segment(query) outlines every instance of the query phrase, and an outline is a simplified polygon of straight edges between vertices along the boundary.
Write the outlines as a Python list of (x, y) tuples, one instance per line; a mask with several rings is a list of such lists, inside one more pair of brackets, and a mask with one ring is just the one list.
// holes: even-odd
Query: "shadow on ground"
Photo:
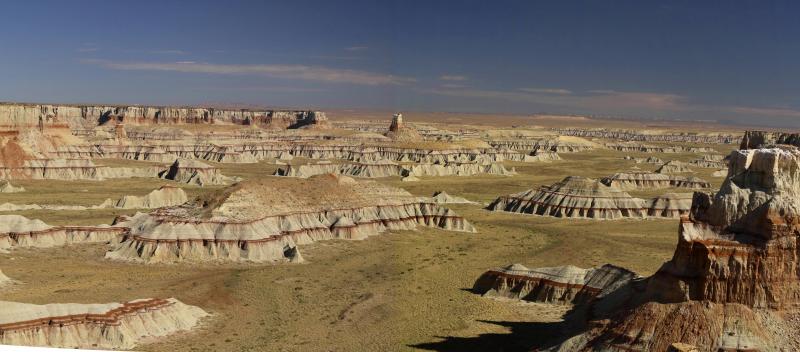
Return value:
[(483, 334), (473, 337), (437, 336), (442, 341), (410, 345), (409, 347), (432, 351), (448, 352), (461, 351), (527, 352), (557, 345), (569, 338), (579, 333), (582, 329), (581, 324), (577, 324), (574, 315), (570, 314), (562, 322), (519, 322), (497, 321), (477, 320), (478, 322), (506, 327), (511, 332), (507, 333), (495, 333)]

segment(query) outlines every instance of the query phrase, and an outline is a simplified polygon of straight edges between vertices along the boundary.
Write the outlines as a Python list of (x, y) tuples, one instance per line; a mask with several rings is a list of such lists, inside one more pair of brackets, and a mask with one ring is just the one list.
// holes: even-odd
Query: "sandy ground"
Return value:
[[(279, 265), (138, 265), (102, 260), (106, 245), (81, 245), (43, 250), (16, 250), (0, 256), (0, 267), (5, 274), (23, 283), (0, 293), (2, 299), (38, 303), (67, 302), (114, 302), (149, 297), (174, 297), (215, 314), (202, 328), (139, 347), (149, 351), (380, 351), (411, 350), (454, 351), (523, 351), (546, 343), (562, 326), (561, 320), (568, 307), (483, 298), (469, 291), (474, 281), (486, 269), (516, 262), (531, 267), (571, 264), (584, 267), (613, 263), (650, 275), (670, 257), (677, 241), (678, 220), (580, 221), (485, 211), (480, 204), (450, 206), (477, 226), (479, 233), (469, 234), (429, 229), (388, 233), (360, 241), (341, 240), (320, 242), (300, 248), (307, 263)], [(647, 154), (592, 151), (563, 155), (564, 161), (532, 164), (507, 163), (521, 173), (514, 177), (494, 176), (426, 178), (416, 183), (401, 183), (397, 177), (379, 180), (427, 197), (437, 190), (485, 203), (499, 196), (554, 182), (568, 175), (603, 176), (635, 166), (648, 170), (657, 166), (621, 160), (624, 155), (643, 156)], [(30, 191), (22, 194), (0, 194), (0, 203), (24, 198), (60, 204), (94, 204), (126, 194), (142, 195), (166, 182), (153, 179), (132, 179), (107, 182), (65, 182), (39, 181), (17, 182)], [(22, 214), (54, 224), (86, 224), (109, 223), (117, 214), (135, 211), (106, 210), (75, 212), (30, 211)], [(268, 164), (218, 164), (225, 175), (252, 178), (270, 175), (277, 166)], [(662, 159), (690, 160), (698, 156), (689, 154), (659, 154)], [(709, 177), (713, 170), (694, 168), (698, 175), (718, 185), (722, 179)], [(193, 196), (216, 188), (185, 187)]]

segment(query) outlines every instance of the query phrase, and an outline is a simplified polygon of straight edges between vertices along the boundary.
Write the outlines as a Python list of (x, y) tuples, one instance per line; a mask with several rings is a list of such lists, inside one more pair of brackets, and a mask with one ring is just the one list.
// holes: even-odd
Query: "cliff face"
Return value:
[[(694, 193), (690, 213), (681, 219), (678, 243), (672, 259), (664, 264), (652, 277), (634, 280), (616, 279), (578, 311), (586, 312), (587, 330), (548, 349), (560, 351), (665, 351), (676, 342), (694, 346), (700, 351), (764, 351), (800, 349), (796, 316), (800, 313), (800, 259), (798, 241), (800, 228), (800, 149), (783, 143), (795, 143), (792, 135), (767, 135), (760, 133), (748, 133), (741, 146), (746, 147), (774, 146), (770, 148), (738, 150), (730, 155), (728, 177), (716, 194)], [(548, 300), (527, 293), (536, 291), (543, 280), (539, 278), (511, 277), (493, 274), (499, 270), (492, 270), (484, 276), (503, 277), (482, 285), (506, 294), (515, 292), (507, 287), (519, 287), (534, 300)], [(546, 292), (565, 291), (563, 285), (549, 285)], [(576, 301), (569, 295), (560, 295), (559, 301)], [(541, 268), (530, 271), (541, 276)]]
[(131, 106), (77, 105), (61, 105), (6, 103), (0, 105), (0, 131), (16, 130), (27, 127), (37, 127), (43, 124), (45, 128), (68, 125), (73, 126), (100, 125), (111, 122), (118, 122), (134, 124), (167, 123), (209, 123), (222, 122), (238, 124), (251, 124), (268, 125), (274, 122), (281, 127), (299, 127), (311, 125), (327, 126), (328, 122), (324, 112), (307, 110), (259, 110), (237, 109), (221, 109), (198, 107)]

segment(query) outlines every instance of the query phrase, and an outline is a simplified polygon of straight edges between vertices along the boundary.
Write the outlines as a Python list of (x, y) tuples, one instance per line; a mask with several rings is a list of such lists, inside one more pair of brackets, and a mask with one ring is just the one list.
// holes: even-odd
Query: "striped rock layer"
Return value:
[(0, 301), (0, 345), (42, 346), (72, 348), (131, 349), (144, 339), (149, 339), (166, 336), (176, 332), (192, 329), (208, 314), (199, 308), (185, 304), (173, 298), (168, 299), (143, 299), (122, 303), (100, 304), (56, 304), (38, 305), (4, 301)]
[(678, 243), (672, 258), (653, 275), (642, 280), (633, 280), (597, 297), (585, 306), (588, 320), (586, 331), (548, 349), (560, 351), (666, 351), (675, 343), (694, 346), (698, 351), (761, 351), (798, 350), (797, 323), (792, 317), (800, 313), (800, 249), (798, 242), (800, 224), (800, 150), (793, 146), (779, 145), (775, 147), (734, 151), (730, 157), (729, 176), (716, 194), (695, 193), (690, 214), (682, 219), (679, 229)]
[(644, 189), (677, 188), (700, 189), (709, 188), (711, 184), (702, 179), (692, 176), (670, 175), (661, 173), (643, 172), (626, 172), (624, 173), (619, 173), (600, 179), (603, 184), (625, 190)]
[(637, 277), (635, 273), (619, 267), (608, 265), (596, 268), (584, 269), (572, 266), (529, 269), (519, 264), (514, 264), (506, 267), (487, 271), (474, 283), (473, 292), (489, 296), (497, 296), (537, 302), (543, 302), (559, 304), (586, 304), (605, 291), (611, 291)]
[(0, 215), (0, 250), (7, 250), (17, 248), (45, 248), (61, 246), (72, 244), (86, 243), (109, 242), (118, 240), (128, 230), (121, 228), (116, 228), (105, 225), (101, 226), (51, 226), (39, 220), (31, 220), (19, 215)]
[(639, 218), (658, 217), (676, 218), (688, 212), (690, 203), (685, 201), (688, 195), (668, 194), (648, 200), (633, 197), (618, 188), (607, 186), (597, 180), (576, 176), (569, 176), (563, 180), (550, 186), (542, 186), (537, 189), (500, 197), (490, 204), (488, 209), (496, 211), (503, 211), (538, 215), (570, 218), (603, 219)]
[(431, 202), (421, 201), (403, 190), (386, 186), (373, 182), (357, 182), (344, 176), (324, 175), (300, 181), (280, 178), (267, 181), (245, 181), (227, 189), (209, 199), (198, 200), (198, 204), (187, 204), (181, 207), (163, 208), (148, 214), (139, 213), (132, 217), (121, 217), (114, 226), (131, 229), (121, 243), (107, 253), (106, 258), (148, 263), (186, 261), (239, 261), (262, 262), (301, 261), (298, 246), (316, 241), (336, 238), (349, 239), (361, 239), (389, 230), (412, 230), (421, 225), (456, 231), (476, 232), (471, 224), (451, 210)]

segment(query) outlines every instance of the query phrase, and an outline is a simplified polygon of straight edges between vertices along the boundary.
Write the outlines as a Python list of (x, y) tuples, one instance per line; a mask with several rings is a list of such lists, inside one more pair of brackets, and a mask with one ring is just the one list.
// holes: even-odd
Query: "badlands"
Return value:
[(294, 109), (287, 110), (186, 107), (2, 103), (0, 107), (0, 344), (154, 351), (357, 351), (414, 350), (448, 351), (609, 350), (659, 351), (690, 345), (702, 351), (796, 349), (797, 314), (796, 203), (800, 154), (796, 135), (742, 131), (730, 126), (674, 124), (535, 115), (531, 116)]

